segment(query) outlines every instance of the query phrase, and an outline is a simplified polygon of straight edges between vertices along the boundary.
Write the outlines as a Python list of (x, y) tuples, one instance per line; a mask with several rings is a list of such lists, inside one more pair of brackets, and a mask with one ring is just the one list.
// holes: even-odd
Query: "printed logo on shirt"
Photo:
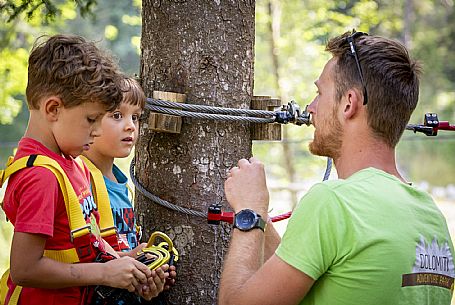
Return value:
[(452, 252), (447, 241), (442, 241), (440, 247), (436, 236), (431, 242), (427, 244), (423, 236), (420, 236), (420, 241), (416, 247), (416, 260), (411, 274), (402, 274), (402, 287), (409, 286), (428, 285), (441, 287), (453, 290), (454, 279), (455, 275)]
[(114, 222), (117, 228), (117, 231), (120, 237), (119, 241), (119, 245), (121, 250), (126, 250), (135, 248), (138, 244), (137, 234), (135, 224), (134, 212), (132, 208), (112, 208), (112, 212), (115, 220)]
[(97, 211), (97, 206), (92, 195), (89, 196), (84, 198), (81, 204), (82, 212), (83, 210), (84, 219), (87, 221), (91, 215), (93, 211)]
[(122, 246), (121, 248), (122, 250), (125, 246), (125, 248), (129, 249), (133, 248), (129, 245), (127, 234), (118, 234), (119, 238), (117, 239), (119, 239), (118, 243), (123, 245)]
[(134, 213), (132, 208), (126, 208), (124, 209), (123, 210), (123, 218), (124, 222), (129, 229), (132, 230), (134, 229)]
[(116, 222), (117, 229), (119, 233), (127, 233), (133, 231), (134, 231), (135, 218), (134, 217), (134, 212), (132, 208), (113, 208), (112, 210), (114, 218), (116, 219), (115, 224)]

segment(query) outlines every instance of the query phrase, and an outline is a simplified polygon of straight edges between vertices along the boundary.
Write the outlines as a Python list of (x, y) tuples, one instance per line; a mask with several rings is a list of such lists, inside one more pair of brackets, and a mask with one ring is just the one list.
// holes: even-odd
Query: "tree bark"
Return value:
[[(178, 92), (186, 94), (187, 103), (239, 108), (249, 108), (253, 90), (254, 36), (255, 1), (159, 1), (143, 0), (143, 16), (141, 74), (142, 85), (147, 96), (152, 96), (153, 90)], [(136, 147), (136, 171), (138, 180), (151, 192), (163, 199), (183, 207), (205, 212), (211, 203), (222, 203), (227, 210), (224, 194), (224, 181), (228, 171), (241, 158), (249, 158), (251, 154), (251, 143), (249, 125), (245, 123), (230, 123), (184, 118), (180, 134), (156, 133), (147, 129), (147, 119), (141, 123), (139, 141)], [(226, 225), (217, 227), (208, 225), (206, 219), (191, 216), (170, 210), (158, 205), (136, 192), (136, 209), (139, 224), (143, 226), (146, 239), (155, 230), (163, 231), (173, 239), (180, 256), (177, 266), (178, 276), (176, 284), (165, 297), (165, 304), (216, 304), (218, 285), (224, 256), (229, 240), (230, 227)]]

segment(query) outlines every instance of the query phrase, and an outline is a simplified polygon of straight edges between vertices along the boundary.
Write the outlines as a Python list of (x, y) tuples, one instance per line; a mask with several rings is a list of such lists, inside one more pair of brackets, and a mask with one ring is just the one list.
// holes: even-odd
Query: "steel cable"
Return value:
[(275, 112), (273, 111), (259, 110), (245, 109), (229, 108), (210, 106), (205, 105), (189, 104), (173, 102), (148, 98), (147, 99), (147, 104), (171, 108), (180, 109), (192, 111), (200, 111), (204, 113), (221, 114), (245, 115), (254, 116), (267, 117), (271, 117), (275, 116)]
[(182, 116), (195, 118), (202, 119), (211, 119), (219, 121), (231, 121), (257, 123), (273, 123), (275, 120), (275, 118), (265, 118), (251, 117), (239, 116), (227, 115), (213, 114), (194, 112), (187, 111), (170, 108), (163, 107), (147, 104), (146, 108), (152, 111), (162, 113), (174, 115), (178, 116)]
[[(276, 112), (272, 111), (244, 109), (238, 109), (199, 105), (172, 102), (147, 98), (146, 108), (152, 111), (166, 114), (203, 119), (211, 119), (221, 121), (232, 121), (258, 123), (274, 123), (276, 119)], [(204, 218), (207, 218), (207, 213), (181, 207), (162, 199), (148, 191), (136, 178), (134, 169), (135, 163), (134, 158), (130, 165), (130, 174), (132, 182), (140, 193), (152, 201), (169, 209), (186, 214)], [(328, 180), (332, 165), (332, 160), (328, 157), (326, 170), (324, 176), (324, 180)], [(297, 117), (294, 121), (299, 124), (309, 124), (309, 118)], [(280, 220), (288, 218), (292, 212), (284, 214)], [(191, 112), (193, 111), (204, 111), (202, 112)], [(262, 119), (256, 116), (262, 116)], [(275, 219), (279, 217), (278, 215)]]
[(181, 207), (162, 199), (155, 195), (151, 193), (143, 186), (139, 182), (136, 177), (134, 168), (135, 164), (135, 160), (133, 159), (130, 165), (130, 176), (132, 181), (136, 188), (140, 193), (154, 202), (167, 208), (175, 211), (194, 216), (205, 218), (207, 218), (207, 213)]

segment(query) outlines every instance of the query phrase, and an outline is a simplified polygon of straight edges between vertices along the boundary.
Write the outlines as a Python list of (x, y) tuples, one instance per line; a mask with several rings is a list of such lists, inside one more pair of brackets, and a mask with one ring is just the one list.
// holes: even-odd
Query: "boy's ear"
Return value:
[(42, 108), (46, 117), (51, 121), (55, 121), (57, 120), (62, 108), (64, 108), (64, 106), (63, 102), (59, 97), (55, 96), (50, 96), (45, 99), (42, 104)]
[(353, 88), (350, 88), (345, 94), (345, 99), (342, 99), (344, 104), (342, 105), (343, 107), (343, 115), (345, 119), (352, 119), (358, 112), (361, 109), (362, 99), (359, 91)]

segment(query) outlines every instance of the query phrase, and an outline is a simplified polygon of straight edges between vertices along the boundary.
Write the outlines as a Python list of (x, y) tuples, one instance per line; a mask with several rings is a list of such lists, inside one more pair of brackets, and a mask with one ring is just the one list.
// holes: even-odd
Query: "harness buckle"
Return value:
[[(71, 241), (74, 245), (80, 262), (91, 262), (95, 260), (96, 256), (91, 240), (91, 234), (90, 225), (85, 226), (71, 231), (70, 236), (71, 234)], [(85, 229), (87, 232), (84, 233)]]
[(117, 228), (114, 226), (107, 228), (101, 230), (101, 237), (116, 251), (121, 251), (122, 249), (120, 248), (118, 234)]
[[(86, 235), (89, 235), (91, 231), (90, 228), (90, 224), (89, 226), (88, 224), (84, 226), (73, 230), (71, 230), (70, 235), (70, 239), (72, 243), (73, 243), (76, 238), (82, 237)], [(80, 234), (80, 232), (84, 231), (86, 228), (88, 232), (84, 234)]]

